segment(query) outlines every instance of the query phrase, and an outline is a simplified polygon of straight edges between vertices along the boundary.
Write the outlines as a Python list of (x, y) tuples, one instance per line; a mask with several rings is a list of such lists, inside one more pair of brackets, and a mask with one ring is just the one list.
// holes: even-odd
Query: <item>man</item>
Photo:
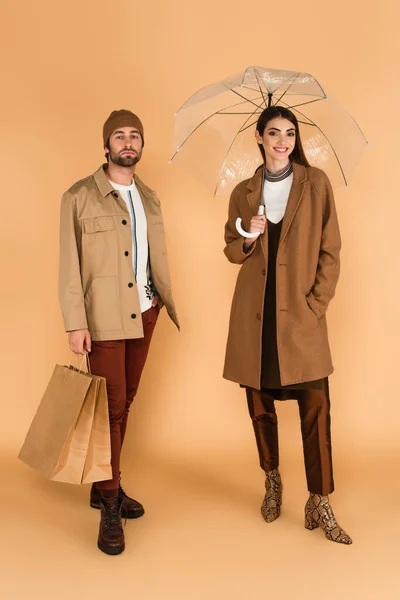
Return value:
[(77, 354), (89, 353), (92, 373), (106, 378), (110, 417), (112, 479), (92, 485), (90, 503), (92, 507), (102, 509), (97, 547), (107, 554), (120, 554), (125, 548), (121, 517), (136, 518), (144, 513), (143, 505), (126, 495), (120, 484), (120, 455), (126, 429), (129, 408), (136, 394), (160, 308), (164, 305), (170, 317), (179, 329), (179, 324), (172, 297), (160, 203), (155, 193), (142, 183), (135, 173), (136, 167), (141, 158), (144, 144), (144, 130), (140, 119), (128, 110), (112, 111), (103, 128), (103, 142), (107, 160), (94, 174), (74, 184), (63, 196), (61, 206), (59, 296), (70, 347)]

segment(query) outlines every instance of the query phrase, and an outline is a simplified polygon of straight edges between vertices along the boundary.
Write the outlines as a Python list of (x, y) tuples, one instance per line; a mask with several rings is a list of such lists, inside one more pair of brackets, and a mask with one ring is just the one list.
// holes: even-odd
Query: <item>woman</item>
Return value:
[[(302, 147), (297, 119), (291, 111), (282, 107), (269, 107), (260, 115), (257, 125), (256, 137), (264, 162), (251, 179), (240, 182), (231, 195), (228, 221), (225, 228), (225, 253), (229, 261), (241, 265), (232, 304), (224, 372), (224, 378), (237, 382), (246, 389), (249, 410), (254, 428), (261, 466), (266, 473), (266, 493), (261, 509), (264, 520), (270, 523), (279, 517), (282, 498), (282, 486), (279, 470), (277, 419), (274, 400), (296, 399), (299, 407), (307, 481), (310, 495), (305, 508), (305, 525), (307, 529), (322, 528), (329, 540), (351, 545), (352, 539), (338, 526), (327, 497), (334, 490), (330, 435), (330, 409), (328, 377), (333, 371), (328, 340), (325, 313), (334, 293), (339, 274), (340, 237), (331, 185), (324, 172), (309, 165)], [(246, 230), (258, 234), (258, 238), (244, 238), (237, 232), (235, 224), (240, 216)], [(260, 204), (265, 204), (266, 216), (256, 216)]]

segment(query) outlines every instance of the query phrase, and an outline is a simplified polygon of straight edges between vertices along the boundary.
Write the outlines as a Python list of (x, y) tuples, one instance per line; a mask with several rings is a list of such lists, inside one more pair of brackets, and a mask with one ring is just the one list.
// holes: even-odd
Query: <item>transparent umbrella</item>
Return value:
[[(259, 116), (266, 107), (278, 105), (290, 108), (298, 119), (303, 146), (310, 164), (324, 170), (334, 186), (347, 185), (367, 142), (363, 133), (353, 118), (339, 105), (327, 96), (320, 83), (311, 74), (252, 66), (241, 73), (200, 89), (187, 100), (175, 115), (174, 145), (171, 161), (182, 151), (195, 174), (207, 185), (213, 184), (214, 195), (228, 195), (238, 182), (252, 176), (261, 162), (261, 156), (254, 137), (256, 124)], [(190, 150), (196, 148), (196, 164), (190, 162)]]

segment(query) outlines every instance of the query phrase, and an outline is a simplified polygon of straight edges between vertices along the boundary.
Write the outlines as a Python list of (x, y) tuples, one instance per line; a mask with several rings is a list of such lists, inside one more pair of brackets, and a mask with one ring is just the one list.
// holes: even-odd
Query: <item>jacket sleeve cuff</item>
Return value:
[(243, 255), (246, 257), (250, 256), (254, 251), (256, 246), (257, 237), (252, 243), (247, 250), (244, 247), (244, 243), (245, 239), (243, 238), (241, 238), (242, 243), (241, 248)]
[(64, 318), (64, 324), (66, 333), (70, 333), (70, 332), (79, 330), (88, 329), (88, 326), (86, 316), (83, 316), (79, 318), (70, 318), (68, 319)]
[(241, 237), (234, 241), (229, 243), (224, 250), (225, 254), (230, 262), (238, 264), (241, 264), (254, 252), (256, 245), (255, 241), (246, 252), (243, 245), (246, 238)]

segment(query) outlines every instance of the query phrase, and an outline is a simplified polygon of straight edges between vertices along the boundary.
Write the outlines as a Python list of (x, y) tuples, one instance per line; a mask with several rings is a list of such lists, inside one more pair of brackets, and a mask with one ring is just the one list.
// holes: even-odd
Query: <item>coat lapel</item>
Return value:
[(280, 244), (283, 242), (288, 232), (294, 217), (297, 211), (303, 196), (304, 190), (305, 189), (304, 184), (307, 180), (307, 176), (305, 167), (296, 163), (293, 163), (293, 180), (283, 221), (280, 239)]
[(246, 188), (250, 191), (247, 194), (247, 199), (251, 209), (253, 215), (257, 215), (258, 209), (261, 202), (261, 198), (263, 177), (263, 169), (258, 168), (254, 175), (249, 181)]

